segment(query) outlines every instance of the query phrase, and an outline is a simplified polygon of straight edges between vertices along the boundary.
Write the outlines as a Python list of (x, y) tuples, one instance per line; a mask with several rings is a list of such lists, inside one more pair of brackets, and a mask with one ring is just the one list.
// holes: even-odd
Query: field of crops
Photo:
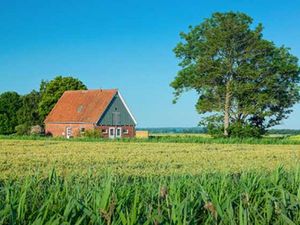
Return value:
[(221, 144), (134, 142), (105, 142), (61, 141), (49, 139), (45, 140), (0, 140), (0, 224), (143, 224), (300, 224), (300, 148), (296, 145)]
[(27, 174), (34, 174), (37, 170), (46, 176), (50, 170), (55, 167), (59, 175), (74, 174), (86, 174), (90, 169), (95, 173), (101, 173), (107, 171), (120, 175), (133, 175), (138, 176), (161, 175), (196, 175), (205, 172), (237, 172), (253, 170), (271, 171), (281, 165), (287, 169), (292, 168), (298, 164), (300, 159), (300, 147), (297, 145), (268, 145), (208, 144), (186, 143), (150, 143), (118, 142), (77, 142), (42, 140), (35, 141), (27, 140), (0, 140), (0, 177), (15, 176), (23, 176)]
[(295, 135), (288, 138), (291, 140), (296, 140), (300, 141), (300, 135)]

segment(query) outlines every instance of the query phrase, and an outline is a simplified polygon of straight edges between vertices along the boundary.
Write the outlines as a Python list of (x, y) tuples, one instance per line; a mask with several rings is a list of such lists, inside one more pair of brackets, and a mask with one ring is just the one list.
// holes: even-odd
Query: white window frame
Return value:
[[(115, 130), (115, 137), (117, 138), (121, 138), (122, 136), (122, 127), (117, 127)], [(118, 133), (119, 130), (119, 135), (117, 135)]]
[(72, 137), (73, 137), (72, 132), (72, 127), (71, 126), (67, 126), (66, 129), (66, 138), (68, 139)]
[[(114, 139), (116, 135), (116, 131), (115, 127), (109, 127), (108, 132), (108, 137), (112, 139)], [(111, 136), (111, 130), (113, 130), (113, 134)]]

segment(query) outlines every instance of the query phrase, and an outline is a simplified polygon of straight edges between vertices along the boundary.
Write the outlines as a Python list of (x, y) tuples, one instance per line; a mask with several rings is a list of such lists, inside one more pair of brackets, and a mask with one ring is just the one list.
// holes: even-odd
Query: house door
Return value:
[(116, 129), (116, 138), (121, 138), (122, 136), (122, 129), (123, 128), (119, 127), (117, 128)]
[(70, 127), (66, 127), (66, 138), (68, 138), (72, 137), (72, 128)]
[(109, 130), (109, 138), (113, 138), (111, 139), (115, 138), (115, 128), (114, 127), (110, 127)]

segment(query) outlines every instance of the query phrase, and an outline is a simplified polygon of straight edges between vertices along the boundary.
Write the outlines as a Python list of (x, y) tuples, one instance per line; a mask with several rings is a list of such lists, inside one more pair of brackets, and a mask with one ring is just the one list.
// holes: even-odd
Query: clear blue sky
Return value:
[[(14, 90), (22, 94), (28, 93), (33, 89), (38, 89), (41, 79), (51, 79), (57, 75), (71, 75), (80, 79), (91, 89), (100, 88), (119, 88), (141, 127), (186, 126), (196, 126), (200, 118), (194, 107), (197, 97), (194, 93), (185, 93), (176, 106), (172, 104), (172, 89), (168, 86), (178, 70), (178, 62), (174, 55), (172, 50), (179, 41), (179, 31), (187, 31), (188, 26), (198, 24), (214, 12), (236, 11), (245, 12), (254, 18), (255, 23), (262, 22), (265, 28), (264, 33), (265, 38), (272, 40), (279, 45), (284, 44), (292, 49), (292, 53), (300, 58), (300, 1), (267, 1), (251, 0), (227, 1), (214, 0), (199, 1), (177, 0), (163, 1), (144, 1), (140, 0), (132, 1), (80, 1), (60, 0), (43, 1), (1, 0), (0, 5), (0, 92)], [(284, 121), (280, 128), (300, 128), (300, 105), (298, 104), (288, 120)]]

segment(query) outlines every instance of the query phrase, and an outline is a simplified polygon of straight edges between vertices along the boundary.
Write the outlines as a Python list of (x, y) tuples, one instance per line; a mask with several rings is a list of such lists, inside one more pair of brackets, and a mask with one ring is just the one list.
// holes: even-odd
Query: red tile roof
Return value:
[(72, 123), (76, 122), (85, 123), (96, 123), (104, 112), (113, 98), (118, 92), (115, 88), (110, 90), (87, 90), (71, 91), (67, 91), (63, 94), (45, 120), (45, 123)]

